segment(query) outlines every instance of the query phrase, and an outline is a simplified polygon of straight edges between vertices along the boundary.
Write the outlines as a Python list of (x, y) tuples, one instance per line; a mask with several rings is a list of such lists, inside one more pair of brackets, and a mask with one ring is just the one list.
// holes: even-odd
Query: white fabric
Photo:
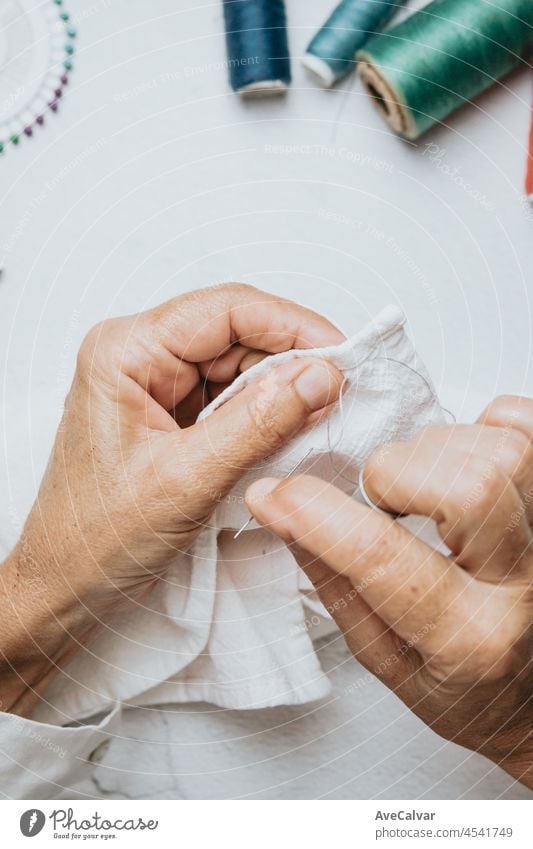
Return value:
[(36, 799), (77, 798), (76, 787), (91, 774), (95, 763), (104, 753), (112, 736), (119, 733), (121, 720), (121, 706), (117, 706), (98, 724), (79, 727), (62, 728), (0, 712), (0, 773), (2, 777), (2, 794), (13, 799)]
[(205, 529), (189, 554), (178, 557), (146, 606), (108, 622), (98, 639), (76, 657), (51, 686), (35, 715), (38, 720), (58, 723), (95, 714), (117, 701), (141, 705), (203, 700), (228, 708), (255, 708), (284, 704), (297, 704), (323, 697), (329, 692), (329, 682), (320, 669), (304, 620), (320, 607), (286, 548), (272, 534), (252, 526), (235, 541), (230, 530), (239, 528), (249, 516), (243, 497), (249, 483), (265, 475), (284, 477), (304, 458), (298, 470), (333, 482), (350, 495), (355, 491), (358, 472), (372, 451), (387, 441), (409, 438), (422, 427), (442, 421), (442, 413), (430, 381), (405, 332), (403, 313), (390, 306), (363, 330), (336, 348), (291, 351), (267, 359), (241, 376), (202, 413), (206, 417), (253, 380), (262, 377), (266, 403), (277, 387), (268, 378), (273, 366), (298, 357), (322, 357), (331, 360), (345, 375), (347, 385), (342, 404), (337, 404), (327, 419), (305, 431), (267, 462), (247, 473), (217, 510), (211, 526)]

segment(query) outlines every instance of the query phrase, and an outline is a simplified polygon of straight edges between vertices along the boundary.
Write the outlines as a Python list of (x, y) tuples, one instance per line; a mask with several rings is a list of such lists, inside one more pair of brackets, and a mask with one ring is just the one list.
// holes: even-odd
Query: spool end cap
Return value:
[(302, 59), (302, 65), (310, 72), (319, 79), (322, 85), (327, 88), (331, 88), (335, 83), (337, 79), (332, 69), (327, 63), (326, 61), (310, 53), (306, 53)]

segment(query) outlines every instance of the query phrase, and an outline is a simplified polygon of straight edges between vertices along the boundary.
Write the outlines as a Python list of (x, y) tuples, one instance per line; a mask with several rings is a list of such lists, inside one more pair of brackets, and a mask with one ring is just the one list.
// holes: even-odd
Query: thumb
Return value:
[(324, 360), (300, 359), (271, 370), (264, 376), (251, 384), (207, 418), (181, 433), (182, 451), (194, 466), (194, 477), (198, 485), (198, 491), (206, 493), (206, 498), (213, 501), (227, 493), (247, 470), (276, 451), (310, 421), (311, 416), (337, 400), (343, 383), (343, 375), (332, 365)]

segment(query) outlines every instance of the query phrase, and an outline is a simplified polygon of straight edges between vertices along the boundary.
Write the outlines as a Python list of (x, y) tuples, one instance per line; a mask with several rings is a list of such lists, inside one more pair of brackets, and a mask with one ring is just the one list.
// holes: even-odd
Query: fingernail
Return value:
[(311, 412), (315, 412), (332, 403), (338, 398), (340, 390), (340, 381), (336, 380), (332, 368), (324, 364), (313, 364), (304, 370), (296, 379), (294, 385), (297, 392), (309, 408)]
[(245, 495), (245, 500), (248, 507), (255, 517), (260, 519), (265, 507), (270, 499), (272, 493), (281, 482), (279, 479), (271, 478), (264, 478), (254, 482), (248, 488)]
[(245, 355), (240, 364), (239, 369), (241, 373), (246, 371), (256, 365), (268, 356), (270, 356), (267, 353), (259, 351), (252, 351)]

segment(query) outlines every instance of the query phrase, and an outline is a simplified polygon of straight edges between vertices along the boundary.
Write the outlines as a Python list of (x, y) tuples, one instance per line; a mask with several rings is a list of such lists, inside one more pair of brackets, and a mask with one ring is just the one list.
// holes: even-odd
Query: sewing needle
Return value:
[[(286, 476), (285, 480), (286, 479), (290, 478), (298, 469), (312, 452), (314, 448), (310, 448), (307, 452), (289, 472)], [(233, 538), (235, 541), (243, 533), (253, 520), (253, 515), (250, 516), (245, 523), (235, 534)]]

